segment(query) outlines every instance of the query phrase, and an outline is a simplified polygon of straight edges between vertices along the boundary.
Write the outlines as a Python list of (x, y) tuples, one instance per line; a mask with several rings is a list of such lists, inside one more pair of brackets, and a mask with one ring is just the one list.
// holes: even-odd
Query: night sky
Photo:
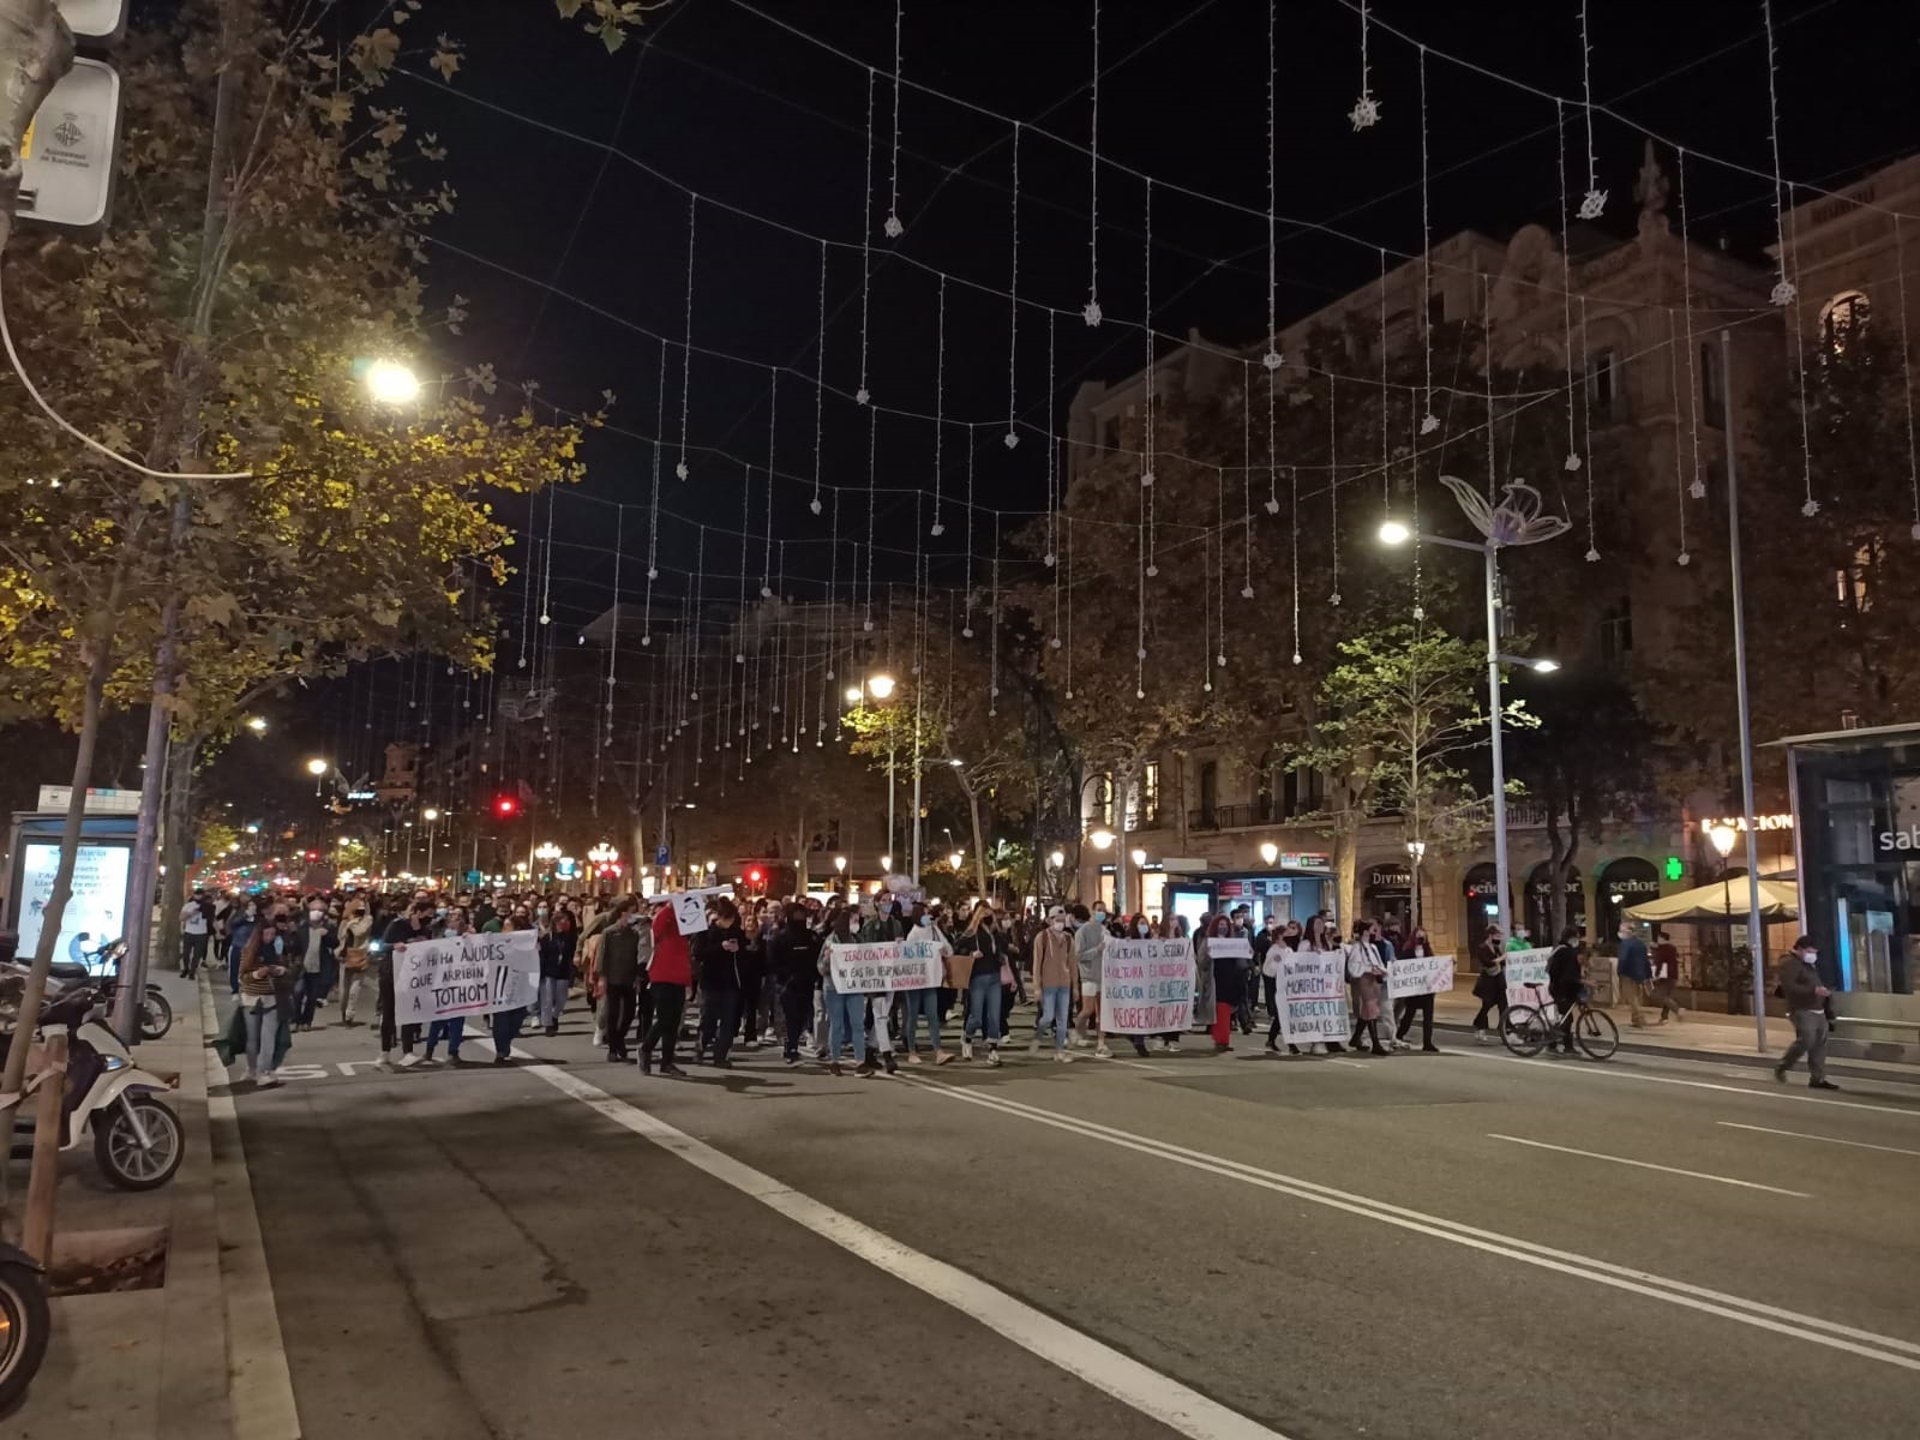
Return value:
[[(818, 543), (830, 528), (809, 512), (821, 237), (873, 243), (868, 375), (878, 403), (931, 415), (936, 405), (936, 276), (901, 259), (948, 272), (944, 414), (972, 422), (980, 501), (1025, 512), (1045, 505), (1046, 446), (1032, 430), (1012, 453), (999, 442), (1008, 408), (1008, 302), (959, 283), (1009, 286), (1013, 145), (1009, 124), (908, 87), (901, 104), (900, 242), (886, 241), (893, 84), (876, 76), (872, 207), (865, 207), (869, 66), (892, 69), (894, 7), (883, 0), (677, 0), (613, 57), (540, 0), (429, 0), (411, 41), (445, 30), (466, 46), (456, 85), (442, 86), (417, 54), (394, 89), (417, 127), (445, 143), (459, 210), (434, 233), (435, 293), (469, 297), (472, 322), (423, 363), (449, 373), (483, 360), (567, 410), (615, 393), (614, 428), (591, 437), (586, 495), (629, 504), (622, 597), (638, 598), (663, 336), (668, 336), (663, 504), (689, 520), (740, 529), (743, 460), (756, 467), (748, 529), (764, 530), (770, 368), (780, 364), (778, 469), (773, 532)], [(1100, 295), (1110, 323), (1090, 331), (1075, 316), (1088, 292), (1088, 160), (1028, 128), (1019, 143), (1019, 295), (1059, 309), (1055, 388), (1047, 394), (1045, 313), (1022, 307), (1015, 404), (1024, 425), (1060, 425), (1077, 383), (1137, 371), (1143, 277), (1145, 172), (1153, 175), (1154, 326), (1244, 344), (1264, 326), (1266, 263), (1266, 5), (1232, 0), (1176, 6), (1108, 2), (1101, 25)], [(1369, 51), (1382, 122), (1356, 135), (1345, 118), (1361, 87), (1358, 0), (1287, 0), (1278, 23), (1279, 317), (1283, 325), (1374, 277), (1381, 247), (1413, 254), (1420, 246), (1420, 100), (1415, 50), (1382, 25), (1554, 94), (1581, 93), (1576, 0), (1376, 4)], [(1755, 259), (1773, 233), (1772, 180), (1711, 165), (1707, 153), (1770, 173), (1766, 51), (1759, 3), (1592, 1), (1593, 97), (1686, 146), (1693, 234)], [(1858, 0), (1777, 4), (1782, 167), (1795, 180), (1836, 186), (1920, 144), (1914, 9)], [(1089, 138), (1090, 4), (1052, 0), (907, 0), (903, 52), (906, 77), (1081, 145)], [(1470, 226), (1497, 236), (1559, 213), (1553, 102), (1428, 55), (1427, 102), (1433, 236)], [(826, 481), (865, 489), (868, 412), (850, 397), (860, 380), (861, 258), (844, 248), (829, 255), (822, 470)], [(576, 629), (612, 599), (614, 510), (570, 494), (555, 509), (554, 624)], [(932, 423), (883, 415), (878, 450), (881, 545), (913, 546), (915, 497), (935, 484)], [(1603, 227), (1631, 234), (1642, 133), (1601, 115), (1594, 120), (1600, 183), (1612, 196)], [(676, 483), (689, 188), (701, 194), (692, 325), (695, 344), (756, 363), (695, 356), (687, 425), (693, 453), (691, 483)], [(791, 544), (788, 592), (819, 595), (829, 547)], [(964, 485), (966, 430), (946, 427), (942, 489)], [(730, 599), (740, 542), (714, 536), (707, 564)], [(1585, 188), (1586, 120), (1567, 111), (1570, 184)], [(687, 525), (661, 532), (683, 568)], [(1182, 187), (1247, 207), (1249, 214), (1176, 192)], [(733, 206), (804, 234), (725, 212)], [(517, 624), (517, 591), (500, 604)]]

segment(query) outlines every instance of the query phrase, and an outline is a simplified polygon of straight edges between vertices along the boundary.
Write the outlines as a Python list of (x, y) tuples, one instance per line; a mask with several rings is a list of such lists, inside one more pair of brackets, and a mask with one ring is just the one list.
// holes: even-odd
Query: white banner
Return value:
[(1282, 959), (1278, 994), (1283, 1010), (1283, 1032), (1286, 1043), (1296, 1045), (1330, 1041), (1345, 1042), (1349, 1032), (1344, 953), (1340, 951), (1319, 952), (1303, 950), (1288, 952)]
[(847, 943), (831, 942), (829, 948), (832, 987), (841, 994), (880, 994), (937, 987), (945, 983), (941, 942), (926, 940), (899, 940)]
[(1209, 960), (1224, 958), (1251, 960), (1251, 943), (1245, 938), (1234, 936), (1232, 937), (1207, 937), (1207, 952)]
[(1509, 952), (1504, 957), (1504, 981), (1508, 1006), (1523, 1005), (1544, 1009), (1549, 1002), (1547, 988), (1548, 983), (1547, 962), (1553, 951), (1549, 946)]
[(1388, 991), (1389, 999), (1395, 999), (1450, 992), (1454, 987), (1454, 955), (1397, 958), (1389, 964)]
[(662, 898), (672, 907), (680, 934), (685, 938), (707, 930), (706, 904), (712, 896), (731, 894), (730, 887), (705, 887), (682, 892), (667, 892)]
[(395, 946), (394, 961), (395, 1024), (423, 1024), (438, 1020), (534, 1005), (537, 997), (539, 972), (537, 935), (531, 930), (485, 934), (479, 933)]
[(1133, 940), (1108, 938), (1103, 949), (1100, 1004), (1100, 1030), (1113, 1034), (1144, 1035), (1185, 1032), (1189, 1026), (1194, 993), (1194, 965), (1191, 941), (1182, 938)]

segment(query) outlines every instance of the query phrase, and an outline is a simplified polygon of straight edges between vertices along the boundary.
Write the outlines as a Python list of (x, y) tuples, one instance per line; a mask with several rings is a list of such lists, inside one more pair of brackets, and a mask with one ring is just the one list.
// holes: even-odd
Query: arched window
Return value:
[(1864, 333), (1870, 317), (1871, 306), (1868, 298), (1862, 291), (1850, 289), (1837, 293), (1823, 305), (1820, 312), (1820, 331), (1826, 348), (1835, 353), (1843, 352), (1853, 336)]

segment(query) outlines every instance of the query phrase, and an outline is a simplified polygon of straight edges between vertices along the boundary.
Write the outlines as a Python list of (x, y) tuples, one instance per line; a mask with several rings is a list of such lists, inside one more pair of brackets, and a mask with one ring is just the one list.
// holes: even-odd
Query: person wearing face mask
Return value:
[[(430, 1022), (427, 1026), (421, 1062), (422, 1066), (433, 1067), (439, 1064), (435, 1051), (443, 1039), (447, 1044), (449, 1062), (457, 1067), (466, 1063), (460, 1054), (465, 1035), (466, 1016), (459, 1015)], [(463, 906), (437, 907), (433, 938), (451, 938), (471, 933), (469, 913)], [(443, 921), (438, 910), (446, 910)]]
[(336, 971), (336, 935), (334, 925), (330, 923), (324, 903), (316, 895), (308, 904), (304, 919), (294, 934), (295, 955), (298, 959), (298, 971), (294, 985), (293, 1025), (299, 1031), (311, 1031), (316, 1011), (331, 989)]
[(1283, 957), (1292, 947), (1284, 938), (1278, 914), (1269, 913), (1265, 919), (1261, 933), (1250, 943), (1261, 974), (1263, 1001), (1271, 1019), (1265, 1047), (1267, 1051), (1277, 1053), (1282, 1021), (1278, 995), (1278, 987)]
[(844, 1073), (840, 1060), (842, 1046), (851, 1045), (856, 1063), (856, 1074), (869, 1079), (875, 1071), (868, 1063), (865, 1024), (866, 996), (861, 994), (841, 994), (835, 989), (831, 969), (832, 946), (857, 943), (852, 911), (842, 906), (832, 913), (827, 939), (821, 950), (818, 963), (828, 1021), (827, 1056), (829, 1072), (837, 1077)]
[(607, 1043), (607, 1057), (610, 1062), (625, 1063), (630, 1059), (626, 1039), (634, 1020), (638, 984), (641, 978), (640, 951), (640, 926), (642, 919), (638, 901), (628, 896), (619, 902), (607, 927), (599, 935), (599, 977), (604, 989), (600, 1024)]
[(745, 946), (738, 908), (725, 896), (717, 896), (711, 901), (708, 928), (694, 937), (691, 944), (701, 1008), (696, 1045), (696, 1062), (709, 1055), (713, 1068), (731, 1069), (730, 1051), (737, 1030), (741, 997), (741, 957)]
[(812, 929), (805, 906), (790, 902), (785, 909), (784, 924), (768, 943), (769, 973), (779, 991), (784, 1063), (790, 1067), (799, 1064), (801, 1042), (813, 1025), (813, 995), (820, 982), (818, 963), (822, 938)]
[(1826, 1005), (1832, 991), (1822, 983), (1817, 966), (1818, 950), (1810, 936), (1798, 936), (1791, 953), (1782, 961), (1779, 976), (1779, 992), (1785, 998), (1796, 1037), (1772, 1072), (1777, 1082), (1784, 1083), (1788, 1073), (1803, 1055), (1807, 1058), (1811, 1089), (1836, 1090), (1841, 1088), (1826, 1078), (1826, 1052), (1829, 1030)]
[(245, 949), (259, 922), (259, 907), (256, 899), (248, 895), (237, 905), (228, 925), (228, 963), (231, 994), (240, 995), (240, 970)]
[(357, 896), (352, 900), (336, 933), (336, 949), (341, 969), (341, 1022), (344, 1027), (352, 1027), (359, 1023), (355, 1018), (355, 1011), (371, 958), (369, 944), (374, 935), (373, 922), (366, 901)]
[(1072, 1007), (1079, 971), (1075, 959), (1073, 940), (1067, 930), (1067, 914), (1061, 907), (1055, 906), (1049, 912), (1045, 926), (1035, 936), (1032, 945), (1032, 968), (1034, 988), (1040, 993), (1039, 1015), (1029, 1052), (1037, 1055), (1041, 1049), (1041, 1034), (1051, 1026), (1053, 1034), (1054, 1058), (1056, 1063), (1068, 1063), (1071, 1059), (1070, 1049)]
[(1101, 975), (1101, 967), (1107, 936), (1106, 922), (1107, 914), (1104, 905), (1097, 905), (1090, 915), (1084, 906), (1076, 905), (1070, 913), (1077, 923), (1074, 933), (1074, 954), (1079, 975), (1080, 1011), (1078, 1022), (1082, 1029), (1098, 1036), (1095, 1052), (1097, 1058), (1111, 1058), (1104, 1032), (1099, 1030)]
[[(1394, 1002), (1396, 1013), (1396, 1039), (1404, 1043), (1417, 1016), (1420, 1022), (1422, 1038), (1421, 1049), (1423, 1053), (1439, 1053), (1433, 1042), (1436, 997), (1431, 993), (1421, 995), (1404, 997)], [(1405, 940), (1404, 956), (1410, 958), (1427, 958), (1435, 953), (1423, 927), (1415, 925)]]
[(642, 1073), (653, 1074), (653, 1057), (657, 1047), (660, 1057), (659, 1074), (680, 1077), (686, 1073), (674, 1064), (674, 1049), (678, 1040), (688, 990), (693, 982), (692, 958), (687, 939), (680, 932), (672, 904), (662, 904), (655, 912), (651, 920), (652, 951), (647, 973), (652, 1006), (651, 1019), (642, 1036), (640, 1063)]
[[(920, 1017), (926, 1020), (931, 1050), (936, 1066), (948, 1065), (955, 1057), (942, 1051), (940, 1043), (941, 1019), (939, 1001), (939, 986), (914, 989), (904, 992), (903, 1043), (909, 1066), (918, 1066), (924, 1063), (916, 1047)], [(953, 948), (934, 923), (932, 914), (918, 909), (911, 939), (934, 944), (942, 959), (943, 973), (947, 962), (953, 955)]]
[(247, 941), (240, 959), (247, 1079), (267, 1088), (279, 1085), (277, 1070), (286, 1052), (292, 989), (291, 969), (295, 956), (292, 940), (293, 922), (283, 911), (277, 911), (254, 928)]
[(444, 922), (444, 915), (436, 918), (435, 901), (422, 892), (414, 897), (405, 914), (396, 917), (381, 937), (378, 978), (381, 1026), (379, 1069), (390, 1070), (394, 1065), (392, 1054), (397, 1037), (402, 1047), (399, 1067), (408, 1068), (418, 1063), (413, 1049), (420, 1036), (420, 1027), (416, 1024), (397, 1027), (394, 980), (399, 948), (408, 944), (435, 938)]
[(574, 953), (577, 934), (573, 914), (564, 907), (556, 914), (549, 915), (546, 906), (540, 906), (535, 913), (539, 929), (540, 969), (540, 1014), (545, 1034), (550, 1037), (558, 1034), (560, 1018), (565, 1009), (574, 974)]
[(1629, 1002), (1630, 1024), (1638, 1029), (1644, 1027), (1645, 1019), (1641, 1008), (1645, 987), (1650, 979), (1651, 971), (1647, 948), (1640, 936), (1636, 922), (1623, 921), (1619, 928), (1618, 973)]

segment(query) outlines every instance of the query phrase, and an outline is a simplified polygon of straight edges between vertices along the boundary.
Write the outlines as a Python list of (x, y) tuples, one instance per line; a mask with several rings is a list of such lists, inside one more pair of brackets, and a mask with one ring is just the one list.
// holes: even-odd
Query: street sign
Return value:
[(55, 84), (24, 134), (21, 149), (23, 172), (18, 211), (21, 218), (70, 228), (93, 229), (105, 224), (110, 208), (121, 97), (119, 75), (104, 62), (82, 58)]
[(670, 865), (670, 855), (669, 846), (658, 846), (655, 852), (655, 866), (663, 868)]
[(121, 38), (126, 25), (128, 0), (56, 0), (56, 5), (77, 41), (109, 44)]
[(471, 869), (465, 872), (465, 882), (468, 889), (478, 888), (485, 881), (485, 875), (481, 870)]

